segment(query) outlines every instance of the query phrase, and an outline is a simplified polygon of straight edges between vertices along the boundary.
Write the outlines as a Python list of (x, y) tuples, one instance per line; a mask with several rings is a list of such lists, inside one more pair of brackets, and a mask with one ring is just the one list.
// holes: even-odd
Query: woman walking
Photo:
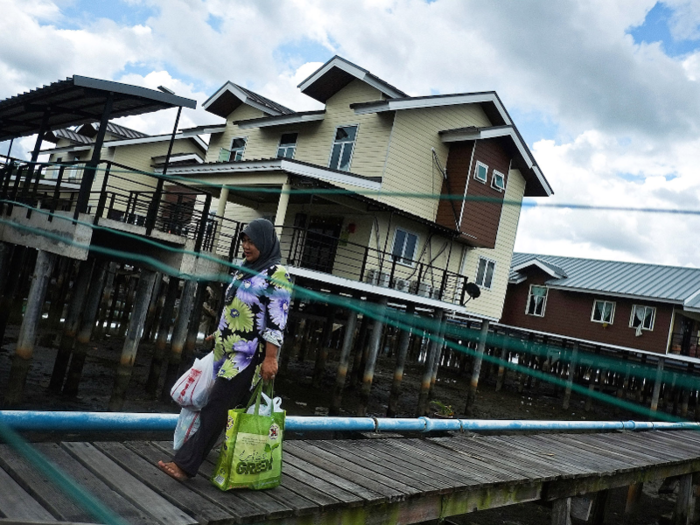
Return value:
[(176, 453), (172, 462), (158, 461), (159, 468), (172, 477), (181, 481), (196, 475), (200, 466), (212, 448), (226, 424), (229, 410), (248, 401), (253, 387), (260, 380), (268, 381), (274, 378), (277, 372), (277, 355), (283, 341), (283, 334), (287, 321), (291, 290), (290, 279), (284, 267), (280, 265), (281, 255), (279, 242), (272, 223), (264, 219), (252, 220), (244, 229), (241, 236), (245, 260), (226, 291), (224, 308), (217, 330), (213, 335), (216, 379), (208, 403), (200, 412), (200, 428)]

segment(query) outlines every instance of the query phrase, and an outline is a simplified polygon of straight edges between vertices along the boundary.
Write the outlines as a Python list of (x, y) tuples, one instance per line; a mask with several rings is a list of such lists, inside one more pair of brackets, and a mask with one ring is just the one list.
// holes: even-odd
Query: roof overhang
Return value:
[(75, 75), (64, 80), (0, 101), (0, 141), (36, 134), (40, 131), (43, 120), (48, 111), (48, 129), (64, 128), (82, 124), (101, 121), (108, 95), (113, 93), (112, 110), (108, 118), (113, 119), (121, 117), (141, 114), (176, 107), (196, 108), (196, 101), (171, 94), (138, 86)]
[(565, 278), (567, 277), (566, 273), (559, 272), (550, 266), (536, 259), (533, 259), (520, 264), (511, 268), (511, 271), (516, 272), (534, 266), (551, 276), (552, 278), (559, 279)]
[(262, 128), (267, 127), (280, 126), (322, 121), (325, 117), (325, 110), (319, 110), (321, 111), (299, 112), (294, 114), (269, 117), (234, 122), (239, 129)]
[(225, 118), (229, 115), (243, 103), (259, 110), (268, 115), (279, 115), (282, 113), (262, 104), (250, 97), (247, 93), (231, 82), (229, 81), (221, 87), (221, 88), (202, 104), (203, 109), (218, 116)]
[(360, 80), (373, 87), (388, 97), (393, 98), (402, 98), (407, 96), (405, 93), (372, 74), (367, 70), (356, 65), (338, 56), (334, 56), (300, 84), (298, 86), (303, 93), (323, 103), (354, 80)]
[(541, 171), (527, 145), (517, 130), (513, 125), (484, 128), (473, 127), (439, 131), (443, 143), (452, 143), (477, 140), (500, 138), (506, 138), (517, 152), (519, 162), (515, 166), (524, 168), (527, 185), (525, 196), (551, 196), (554, 192)]
[[(156, 135), (158, 136), (139, 137), (141, 138), (115, 140), (111, 141), (104, 141), (103, 148), (121, 147), (133, 145), (152, 144), (170, 141), (171, 135)], [(184, 136), (181, 134), (175, 134), (175, 141), (185, 139), (190, 140), (204, 152), (207, 150), (207, 144), (197, 135)], [(56, 148), (48, 150), (41, 150), (41, 154), (54, 153), (61, 151), (83, 151), (91, 149), (92, 144), (88, 145), (72, 146), (61, 148)]]
[(226, 124), (222, 124), (218, 125), (206, 125), (189, 128), (182, 129), (181, 133), (183, 137), (197, 136), (202, 135), (210, 134), (223, 133), (226, 129)]
[(472, 104), (480, 104), (491, 122), (495, 125), (513, 125), (512, 121), (496, 92), (485, 92), (439, 95), (429, 96), (396, 98), (396, 99), (353, 104), (349, 105), (358, 114), (366, 114), (413, 109), (431, 108), (455, 105)]
[(561, 286), (554, 283), (547, 282), (546, 284), (548, 288), (564, 291), (582, 293), (589, 295), (604, 296), (614, 297), (642, 301), (648, 303), (660, 303), (676, 305), (683, 305), (683, 301), (660, 297), (654, 297), (631, 294), (620, 293), (612, 291), (602, 290), (597, 290), (586, 288), (580, 288), (568, 286)]

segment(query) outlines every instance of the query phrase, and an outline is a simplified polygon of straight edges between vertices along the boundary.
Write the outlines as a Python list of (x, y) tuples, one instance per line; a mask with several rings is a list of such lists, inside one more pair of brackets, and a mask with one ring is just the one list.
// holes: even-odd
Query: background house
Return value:
[(694, 362), (700, 361), (698, 350), (698, 337), (700, 333), (700, 269), (634, 263), (515, 253), (513, 259), (502, 323), (545, 335), (552, 335), (630, 350), (664, 354)]

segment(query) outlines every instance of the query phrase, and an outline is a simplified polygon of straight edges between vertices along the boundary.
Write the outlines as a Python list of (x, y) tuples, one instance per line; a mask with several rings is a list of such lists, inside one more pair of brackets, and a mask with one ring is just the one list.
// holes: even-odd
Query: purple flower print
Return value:
[(287, 322), (290, 298), (289, 293), (285, 291), (284, 292), (278, 291), (271, 297), (269, 308), (270, 316), (273, 322), (282, 330), (285, 328)]
[(244, 340), (240, 340), (233, 344), (233, 348), (236, 353), (251, 356), (255, 353), (258, 347), (258, 340), (259, 339), (255, 338), (250, 341)]
[(248, 305), (259, 304), (259, 297), (268, 284), (266, 279), (260, 275), (256, 275), (242, 280), (236, 295), (242, 302)]

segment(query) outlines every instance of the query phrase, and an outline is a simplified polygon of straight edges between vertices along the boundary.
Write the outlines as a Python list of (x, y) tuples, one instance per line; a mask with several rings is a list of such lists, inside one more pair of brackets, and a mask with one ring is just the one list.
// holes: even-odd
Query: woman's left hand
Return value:
[(261, 370), (261, 375), (263, 380), (267, 382), (275, 378), (275, 376), (278, 370), (278, 365), (276, 356), (266, 356), (262, 363)]

